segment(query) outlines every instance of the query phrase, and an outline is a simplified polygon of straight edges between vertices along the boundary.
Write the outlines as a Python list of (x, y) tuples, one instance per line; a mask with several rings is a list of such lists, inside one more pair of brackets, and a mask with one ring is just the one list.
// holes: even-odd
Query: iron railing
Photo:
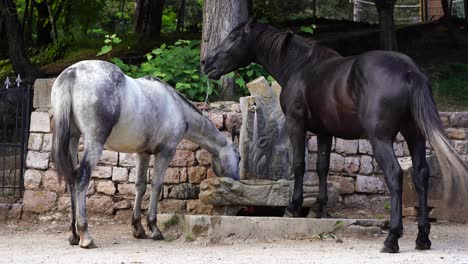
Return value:
[(30, 118), (30, 85), (22, 81), (19, 75), (13, 85), (8, 77), (4, 83), (4, 87), (0, 88), (0, 200), (9, 200), (21, 198), (23, 193), (25, 164), (28, 143), (28, 137)]

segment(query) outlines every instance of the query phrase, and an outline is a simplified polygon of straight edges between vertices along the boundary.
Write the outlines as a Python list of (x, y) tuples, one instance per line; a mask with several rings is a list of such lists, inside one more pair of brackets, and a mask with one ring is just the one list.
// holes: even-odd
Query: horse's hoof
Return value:
[(164, 240), (164, 238), (159, 230), (158, 231), (152, 232), (150, 232), (149, 237), (150, 239), (157, 240)]
[(297, 217), (299, 216), (301, 212), (301, 207), (291, 206), (292, 205), (288, 206), (284, 213), (283, 217), (291, 217), (289, 218)]
[(141, 239), (146, 239), (147, 237), (146, 232), (145, 234), (144, 228), (140, 225), (137, 227), (133, 227), (133, 231), (132, 233), (134, 238)]
[(78, 235), (76, 235), (70, 234), (69, 238), (68, 239), (70, 245), (79, 245), (80, 239)]
[(394, 247), (390, 247), (386, 245), (384, 245), (382, 249), (381, 248), (380, 253), (398, 253), (399, 249), (399, 247), (398, 246)]
[(432, 241), (428, 240), (423, 242), (416, 241), (416, 244), (415, 249), (418, 250), (430, 250), (431, 246), (431, 242)]
[(79, 244), (81, 248), (92, 249), (90, 248), (95, 248), (96, 246), (93, 240), (91, 239), (83, 239), (85, 240), (80, 240), (80, 243)]

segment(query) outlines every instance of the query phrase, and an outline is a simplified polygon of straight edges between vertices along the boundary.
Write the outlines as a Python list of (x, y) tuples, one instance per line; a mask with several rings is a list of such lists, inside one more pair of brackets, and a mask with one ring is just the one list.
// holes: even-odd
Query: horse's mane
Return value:
[(267, 57), (276, 54), (280, 55), (275, 59), (280, 59), (288, 51), (289, 53), (293, 52), (293, 55), (297, 58), (293, 61), (297, 65), (299, 65), (313, 57), (315, 58), (328, 56), (339, 55), (337, 52), (321, 45), (315, 40), (311, 38), (307, 38), (297, 35), (290, 31), (275, 28), (271, 26), (256, 23), (255, 27), (258, 33), (255, 40), (257, 48), (257, 52), (263, 53), (262, 55)]

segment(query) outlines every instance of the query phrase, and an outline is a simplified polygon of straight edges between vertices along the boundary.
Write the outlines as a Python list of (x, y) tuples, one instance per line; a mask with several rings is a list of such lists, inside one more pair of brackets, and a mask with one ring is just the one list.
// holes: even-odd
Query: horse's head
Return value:
[(229, 144), (222, 148), (217, 155), (213, 155), (212, 160), (212, 167), (215, 173), (219, 177), (227, 177), (236, 180), (240, 180), (239, 170), (239, 166), (240, 156), (237, 150), (231, 142)]
[(217, 80), (223, 75), (239, 68), (247, 66), (253, 59), (253, 55), (251, 46), (252, 40), (252, 34), (250, 34), (252, 30), (252, 20), (246, 23), (242, 23), (235, 27), (221, 43), (201, 61), (201, 63), (204, 73), (208, 75), (209, 78)]

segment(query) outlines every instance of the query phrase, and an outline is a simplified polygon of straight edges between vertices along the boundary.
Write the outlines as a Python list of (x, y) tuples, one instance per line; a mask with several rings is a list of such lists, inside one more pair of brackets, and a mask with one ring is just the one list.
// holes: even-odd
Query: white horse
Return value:
[[(162, 189), (164, 175), (180, 141), (185, 138), (198, 144), (209, 151), (213, 155), (212, 166), (217, 176), (239, 179), (239, 154), (232, 144), (192, 103), (170, 86), (158, 79), (149, 77), (134, 79), (127, 76), (115, 65), (102, 61), (82, 61), (67, 68), (59, 75), (52, 88), (52, 105), (55, 124), (53, 151), (58, 174), (65, 179), (71, 198), (71, 208), (72, 212), (69, 241), (71, 245), (79, 245), (84, 248), (94, 247), (94, 243), (88, 232), (86, 209), (86, 194), (91, 173), (98, 161), (103, 148), (126, 153), (138, 153), (137, 164), (136, 195), (132, 218), (133, 236), (137, 238), (147, 238), (141, 223), (141, 208), (142, 198), (146, 190), (146, 176), (150, 155), (155, 154), (149, 211), (147, 218), (149, 238), (158, 240), (163, 238), (156, 224), (158, 198)], [(84, 141), (84, 154), (78, 167), (77, 154), (78, 142), (82, 134)]]

